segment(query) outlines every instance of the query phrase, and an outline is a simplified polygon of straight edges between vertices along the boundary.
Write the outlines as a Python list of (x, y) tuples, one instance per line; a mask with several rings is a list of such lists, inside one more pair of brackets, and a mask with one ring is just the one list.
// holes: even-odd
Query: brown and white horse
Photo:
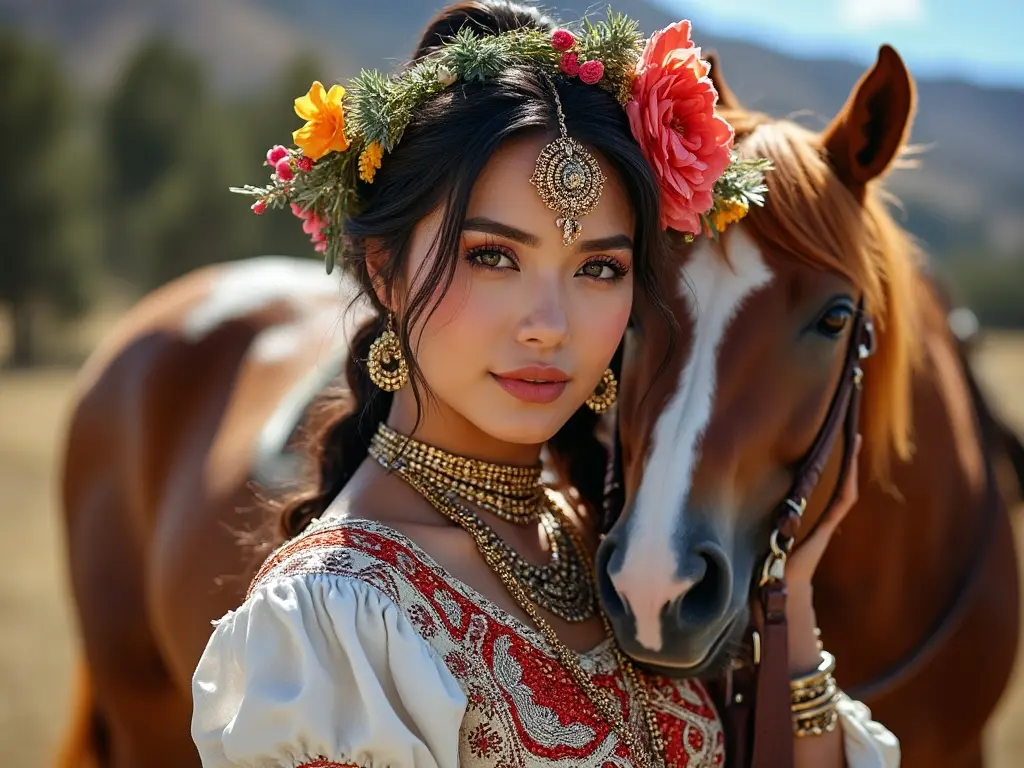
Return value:
[[(837, 533), (815, 577), (815, 600), (824, 642), (839, 660), (838, 682), (870, 704), (876, 716), (900, 737), (906, 767), (982, 765), (982, 731), (1010, 676), (1018, 641), (1018, 575), (1010, 522), (994, 483), (986, 440), (991, 421), (947, 324), (947, 310), (923, 270), (910, 237), (890, 218), (878, 180), (904, 148), (914, 107), (914, 83), (894, 49), (882, 47), (876, 64), (858, 83), (842, 111), (821, 134), (744, 110), (718, 77), (722, 109), (736, 128), (739, 154), (772, 160), (767, 203), (715, 243), (704, 239), (685, 249), (679, 265), (673, 309), (684, 330), (665, 374), (657, 378), (668, 340), (647, 335), (627, 346), (619, 419), (625, 505), (600, 547), (597, 561), (602, 600), (624, 650), (638, 660), (673, 674), (700, 675), (719, 668), (748, 626), (751, 586), (767, 550), (773, 510), (790, 489), (794, 472), (819, 433), (837, 389), (860, 302), (877, 327), (877, 352), (863, 363), (865, 375), (859, 429), (864, 438), (859, 501)], [(805, 533), (821, 514), (836, 483), (843, 451), (835, 449), (804, 516)]]
[[(869, 486), (833, 546), (817, 585), (824, 639), (840, 658), (843, 684), (858, 684), (926, 642), (932, 622), (950, 602), (964, 572), (972, 573), (969, 608), (957, 610), (956, 629), (889, 698), (867, 697), (904, 740), (909, 765), (954, 765), (951, 746), (934, 764), (908, 759), (952, 742), (970, 751), (1004, 681), (1016, 632), (1015, 571), (1001, 510), (993, 537), (979, 540), (985, 465), (966, 371), (943, 327), (942, 313), (906, 262), (906, 239), (881, 213), (869, 189), (864, 224), (883, 223), (884, 254), (864, 264), (847, 260), (851, 243), (820, 240), (849, 190), (832, 180), (816, 194), (787, 198), (780, 184), (817, 168), (807, 183), (825, 183), (818, 165), (802, 166), (813, 145), (795, 128), (769, 126), (761, 139), (753, 115), (741, 128), (750, 151), (776, 157), (771, 203), (725, 242), (732, 268), (706, 247), (689, 252), (686, 266), (694, 294), (681, 293), (677, 310), (686, 330), (672, 374), (643, 401), (647, 361), (641, 347), (628, 362), (621, 403), (632, 504), (614, 537), (626, 549), (654, 531), (666, 532), (685, 554), (699, 536), (719, 536), (719, 586), (691, 590), (707, 604), (715, 603), (728, 567), (733, 581), (746, 579), (760, 533), (764, 502), (783, 493), (787, 462), (807, 447), (833, 376), (838, 342), (813, 336), (815, 302), (866, 288), (871, 310), (884, 325), (879, 356), (870, 368), (864, 429), (879, 470), (891, 442), (902, 448), (900, 413), (910, 413), (903, 389), (912, 383), (918, 450), (913, 463), (894, 463), (893, 478), (904, 502)], [(115, 768), (199, 766), (189, 734), (190, 677), (216, 619), (241, 601), (256, 564), (238, 536), (259, 523), (251, 480), (273, 485), (294, 475), (287, 440), (311, 399), (338, 373), (356, 319), (343, 311), (349, 299), (316, 261), (267, 258), (206, 268), (160, 288), (129, 312), (81, 372), (64, 448), (63, 503), (71, 584), (82, 637), (83, 659), (73, 725), (62, 754), (62, 766)], [(642, 575), (664, 596), (676, 555), (658, 542)], [(666, 665), (694, 659), (694, 641), (661, 648)], [(924, 361), (914, 375), (899, 359), (915, 343)], [(699, 300), (698, 323), (692, 323), (687, 294)], [(985, 572), (970, 569), (976, 552), (984, 552)], [(701, 620), (707, 635), (719, 624), (710, 613)], [(619, 629), (623, 643), (635, 645), (633, 628)], [(903, 265), (897, 284), (884, 269)], [(784, 243), (796, 244), (795, 258), (784, 258)]]
[(200, 269), (151, 293), (125, 316), (80, 372), (65, 444), (62, 495), (70, 580), (84, 650), (72, 727), (58, 762), (67, 768), (184, 768), (200, 764), (190, 737), (191, 676), (211, 632), (211, 621), (240, 604), (258, 563), (238, 537), (263, 523), (251, 483), (272, 487), (295, 476), (288, 438), (311, 400), (337, 375), (359, 310), (345, 313), (349, 301), (337, 279), (328, 277), (320, 260), (266, 257)]

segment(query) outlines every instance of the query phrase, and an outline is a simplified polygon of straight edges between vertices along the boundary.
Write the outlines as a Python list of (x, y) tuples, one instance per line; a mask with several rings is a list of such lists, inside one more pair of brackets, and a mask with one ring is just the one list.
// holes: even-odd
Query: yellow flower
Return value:
[(742, 200), (723, 200), (718, 203), (717, 209), (711, 216), (711, 221), (712, 225), (717, 232), (721, 233), (731, 224), (741, 220), (748, 214), (749, 207), (746, 201)]
[(333, 151), (345, 151), (349, 145), (345, 132), (345, 125), (342, 102), (346, 90), (341, 85), (333, 85), (328, 93), (319, 81), (315, 81), (307, 94), (295, 100), (294, 107), (296, 114), (307, 122), (303, 127), (293, 132), (294, 143), (303, 150), (303, 155), (316, 160)]
[(360, 179), (368, 183), (373, 183), (376, 170), (380, 168), (383, 154), (383, 147), (377, 142), (371, 142), (365, 148), (360, 155), (358, 162), (359, 174)]

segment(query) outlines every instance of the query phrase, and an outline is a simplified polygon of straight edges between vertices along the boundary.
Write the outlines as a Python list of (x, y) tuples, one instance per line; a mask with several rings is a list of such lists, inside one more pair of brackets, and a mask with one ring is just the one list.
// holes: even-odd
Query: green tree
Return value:
[(1001, 256), (975, 251), (948, 254), (936, 267), (956, 300), (965, 304), (973, 310), (983, 326), (998, 328), (1019, 329), (1024, 327), (1024, 254)]
[[(302, 55), (294, 59), (284, 68), (274, 84), (269, 88), (256, 94), (238, 113), (247, 127), (246, 155), (238, 176), (230, 181), (235, 187), (245, 184), (264, 185), (271, 170), (261, 165), (267, 151), (274, 144), (292, 145), (292, 132), (303, 124), (293, 110), (294, 99), (307, 92), (313, 80), (325, 80), (324, 68), (316, 57), (309, 55)], [(272, 209), (246, 225), (251, 234), (253, 253), (313, 257), (321, 261), (321, 255), (314, 252), (309, 240), (289, 210)], [(235, 198), (234, 206), (245, 207), (247, 198)]]
[[(206, 107), (206, 86), (203, 70), (197, 61), (161, 37), (145, 42), (126, 66), (123, 77), (113, 90), (101, 120), (102, 143), (109, 172), (107, 203), (107, 251), (110, 267), (120, 276), (144, 288), (153, 286), (153, 264), (160, 238), (159, 227), (180, 208), (165, 190), (176, 185), (171, 179), (178, 174), (200, 140), (196, 123)], [(172, 205), (170, 210), (154, 209), (160, 205)], [(180, 190), (179, 196), (187, 197), (187, 190)]]
[(72, 100), (53, 54), (8, 32), (0, 32), (0, 145), (7, 150), (5, 162), (0, 163), (0, 185), (4, 190), (4, 203), (0, 208), (0, 229), (4, 234), (4, 245), (0, 252), (0, 305), (5, 305), (12, 320), (13, 338), (12, 364), (23, 367), (35, 363), (38, 349), (34, 320), (41, 305), (52, 305), (68, 317), (85, 310), (89, 297), (89, 277), (94, 265), (95, 243), (90, 227), (88, 202), (94, 198), (92, 187), (95, 177), (82, 136), (71, 131), (73, 124)]

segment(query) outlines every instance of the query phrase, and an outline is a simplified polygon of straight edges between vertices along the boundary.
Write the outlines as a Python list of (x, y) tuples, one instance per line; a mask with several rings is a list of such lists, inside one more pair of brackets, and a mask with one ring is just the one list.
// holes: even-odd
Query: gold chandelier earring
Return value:
[(393, 327), (393, 315), (388, 313), (386, 329), (371, 345), (367, 362), (370, 379), (377, 387), (386, 392), (394, 392), (402, 388), (408, 381), (408, 366), (404, 356), (399, 338)]
[(600, 415), (614, 404), (617, 398), (617, 392), (618, 382), (611, 368), (607, 368), (594, 392), (584, 403), (594, 412)]

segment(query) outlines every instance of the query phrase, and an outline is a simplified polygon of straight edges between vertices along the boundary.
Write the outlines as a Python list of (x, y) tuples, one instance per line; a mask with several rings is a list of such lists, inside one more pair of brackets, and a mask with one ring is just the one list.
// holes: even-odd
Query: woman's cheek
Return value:
[(586, 339), (594, 354), (605, 360), (609, 359), (619, 344), (627, 326), (632, 308), (633, 293), (629, 278), (625, 278), (605, 294), (604, 301), (597, 301), (591, 296), (583, 313), (583, 330), (580, 338)]
[(443, 283), (439, 285), (429, 299), (424, 314), (425, 329), (422, 337), (423, 341), (448, 333), (453, 326), (464, 322), (465, 309), (472, 297), (472, 286), (465, 269), (460, 265), (449, 288), (445, 292)]

